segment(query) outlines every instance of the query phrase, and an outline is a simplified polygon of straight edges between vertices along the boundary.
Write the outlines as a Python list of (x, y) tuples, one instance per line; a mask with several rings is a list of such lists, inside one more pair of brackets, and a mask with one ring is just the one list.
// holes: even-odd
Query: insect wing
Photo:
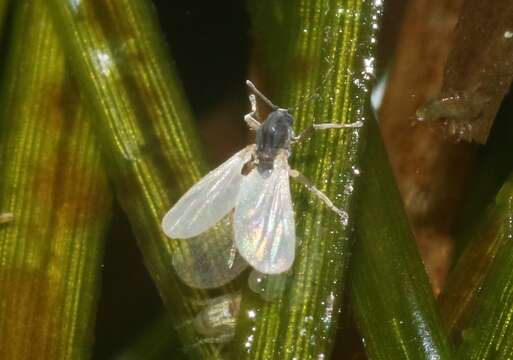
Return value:
[(235, 205), (238, 193), (243, 176), (241, 172), (244, 163), (250, 159), (253, 148), (250, 146), (238, 152), (218, 167), (209, 173), (191, 188), (186, 193), (163, 218), (162, 227), (167, 236), (171, 238), (180, 239), (190, 238), (200, 234), (214, 225), (222, 219)]
[(295, 229), (294, 216), (290, 192), (288, 166), (286, 160), (275, 159), (274, 171), (265, 179), (258, 171), (253, 171), (242, 180), (234, 216), (234, 234), (236, 247), (243, 258), (254, 268), (263, 274), (272, 274), (281, 273), (289, 269), (293, 262), (295, 254)]
[(213, 227), (195, 237), (179, 243), (179, 249), (173, 253), (172, 262), (173, 267), (181, 280), (187, 285), (194, 288), (206, 289), (219, 287), (225, 285), (239, 275), (248, 265), (240, 255), (234, 250), (233, 245), (232, 214), (230, 213), (223, 219)]

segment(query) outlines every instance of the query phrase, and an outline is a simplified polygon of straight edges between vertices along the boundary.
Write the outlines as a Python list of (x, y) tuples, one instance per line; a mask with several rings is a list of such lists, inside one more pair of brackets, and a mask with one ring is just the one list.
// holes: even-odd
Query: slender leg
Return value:
[(230, 249), (230, 252), (229, 257), (227, 263), (229, 269), (233, 269), (233, 268), (237, 254), (237, 250), (234, 243), (233, 243)]
[(360, 121), (356, 121), (356, 122), (348, 124), (325, 123), (317, 124), (313, 124), (311, 125), (301, 133), (297, 136), (293, 137), (292, 143), (296, 143), (311, 136), (315, 130), (337, 129), (346, 128), (359, 128), (364, 124)]
[(245, 115), (244, 117), (244, 121), (246, 122), (250, 129), (256, 131), (260, 126), (261, 125), (259, 121), (254, 118), (258, 117), (258, 113), (257, 108), (256, 99), (255, 95), (251, 94), (250, 96), (249, 94), (249, 99), (251, 106), (251, 112)]
[(323, 201), (326, 206), (337, 214), (340, 218), (343, 224), (343, 225), (347, 225), (348, 217), (347, 213), (335, 206), (331, 200), (322, 192), (314, 186), (314, 184), (298, 171), (294, 169), (289, 169), (289, 175), (297, 180), (301, 183), (311, 192), (315, 195), (322, 201)]

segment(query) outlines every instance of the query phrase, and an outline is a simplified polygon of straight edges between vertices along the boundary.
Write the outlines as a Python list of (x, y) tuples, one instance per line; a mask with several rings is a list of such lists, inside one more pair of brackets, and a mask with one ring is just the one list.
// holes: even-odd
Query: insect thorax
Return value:
[(289, 149), (289, 147), (292, 135), (292, 125), (293, 119), (286, 109), (277, 109), (269, 114), (269, 115), (265, 121), (258, 129), (256, 135), (256, 143), (257, 147), (256, 154), (258, 161), (257, 169), (262, 176), (267, 176), (272, 172), (274, 160), (276, 157), (280, 149)]

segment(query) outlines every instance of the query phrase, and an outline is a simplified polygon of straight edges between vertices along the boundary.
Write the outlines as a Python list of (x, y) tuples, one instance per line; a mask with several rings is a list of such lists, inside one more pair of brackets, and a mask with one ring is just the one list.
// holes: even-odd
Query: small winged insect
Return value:
[[(293, 264), (296, 240), (294, 214), (289, 183), (289, 177), (299, 180), (329, 208), (339, 215), (343, 224), (347, 221), (345, 212), (335, 206), (329, 198), (296, 170), (290, 168), (288, 162), (292, 145), (309, 136), (314, 130), (329, 129), (352, 128), (361, 127), (361, 121), (350, 124), (335, 124), (329, 123), (315, 124), (296, 137), (292, 128), (293, 118), (288, 110), (275, 105), (256, 88), (251, 82), (247, 81), (248, 86), (253, 93), (249, 96), (252, 111), (243, 118), (250, 129), (256, 131), (256, 144), (250, 145), (238, 152), (203, 178), (190, 189), (185, 194), (163, 218), (162, 227), (167, 236), (173, 239), (190, 239), (190, 244), (204, 244), (211, 236), (204, 236), (205, 232), (219, 224), (225, 224), (224, 228), (231, 227), (225, 241), (217, 246), (221, 246), (225, 255), (223, 275), (212, 281), (208, 280), (209, 274), (201, 275), (201, 282), (191, 278), (191, 273), (199, 271), (204, 273), (213, 272), (212, 268), (204, 265), (201, 258), (191, 251), (172, 264), (184, 282), (193, 287), (212, 287), (219, 286), (228, 281), (243, 270), (247, 264), (262, 274), (279, 274), (288, 270)], [(256, 95), (273, 110), (263, 123), (258, 120)]]
[(236, 322), (240, 308), (241, 297), (240, 293), (230, 293), (232, 294), (223, 295), (209, 300), (203, 310), (198, 313), (193, 320), (192, 324), (197, 333), (204, 337), (199, 343), (226, 343), (234, 338)]
[(433, 129), (445, 137), (456, 142), (462, 141), (485, 143), (490, 128), (490, 124), (485, 115), (485, 110), (492, 99), (481, 92), (473, 90), (474, 91), (452, 91), (442, 94), (435, 98), (427, 101), (422, 107), (418, 109), (415, 115), (417, 121), (430, 123)]

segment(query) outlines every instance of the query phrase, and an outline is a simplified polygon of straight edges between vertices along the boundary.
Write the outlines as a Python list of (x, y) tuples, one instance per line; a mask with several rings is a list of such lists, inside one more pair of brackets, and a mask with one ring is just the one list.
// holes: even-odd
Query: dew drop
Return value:
[(275, 275), (263, 274), (253, 269), (248, 278), (248, 285), (251, 290), (255, 293), (259, 295), (263, 300), (271, 302), (279, 297), (283, 292), (285, 288), (288, 277), (288, 273), (279, 274)]

